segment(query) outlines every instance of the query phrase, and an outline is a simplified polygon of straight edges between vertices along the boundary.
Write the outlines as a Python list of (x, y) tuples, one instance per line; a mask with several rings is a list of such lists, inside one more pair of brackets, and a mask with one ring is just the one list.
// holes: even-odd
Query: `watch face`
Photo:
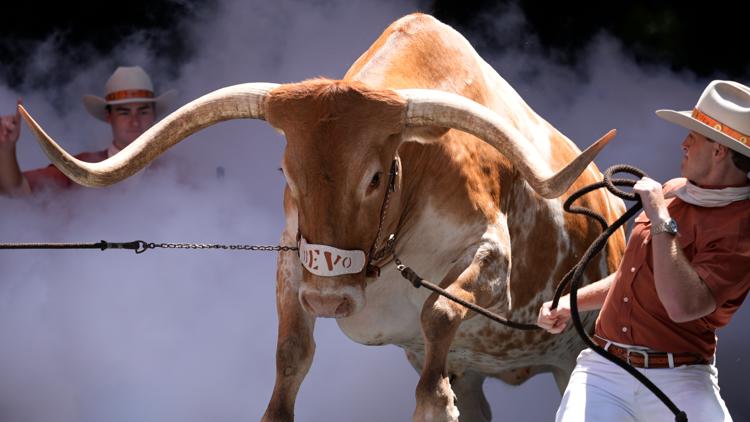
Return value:
[(676, 234), (678, 230), (677, 224), (675, 220), (672, 219), (667, 222), (667, 231), (670, 233)]

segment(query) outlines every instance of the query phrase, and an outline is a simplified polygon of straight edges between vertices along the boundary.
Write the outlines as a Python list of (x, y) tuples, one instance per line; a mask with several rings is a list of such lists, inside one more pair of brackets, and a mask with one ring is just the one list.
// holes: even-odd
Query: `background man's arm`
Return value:
[[(31, 193), (30, 187), (20, 170), (16, 156), (16, 146), (20, 133), (20, 115), (17, 111), (15, 115), (0, 116), (0, 194), (12, 196), (17, 196)], [(21, 104), (20, 98), (17, 104)]]

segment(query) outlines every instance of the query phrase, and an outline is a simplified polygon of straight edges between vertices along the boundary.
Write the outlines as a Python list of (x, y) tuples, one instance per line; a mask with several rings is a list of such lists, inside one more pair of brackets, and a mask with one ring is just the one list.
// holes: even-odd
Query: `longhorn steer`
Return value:
[[(106, 185), (130, 176), (172, 145), (203, 127), (231, 118), (261, 118), (285, 133), (287, 141), (282, 164), (287, 183), (284, 199), (285, 224), (281, 244), (301, 243), (305, 262), (295, 253), (281, 252), (278, 259), (277, 286), (278, 332), (276, 382), (263, 421), (293, 420), (295, 396), (314, 358), (313, 328), (316, 317), (335, 317), (347, 336), (366, 345), (398, 344), (421, 376), (416, 389), (417, 404), (413, 419), (420, 421), (491, 420), (490, 410), (482, 391), (483, 379), (491, 376), (517, 385), (538, 372), (552, 371), (560, 388), (564, 387), (582, 344), (571, 329), (557, 337), (540, 332), (522, 332), (499, 326), (442, 297), (411, 287), (395, 270), (392, 252), (422, 275), (460, 297), (518, 321), (533, 322), (540, 304), (552, 297), (556, 282), (572, 267), (601, 229), (585, 217), (564, 214), (558, 196), (601, 178), (591, 160), (612, 136), (605, 136), (582, 154), (573, 143), (529, 108), (516, 92), (481, 58), (461, 35), (428, 15), (413, 14), (396, 21), (353, 65), (341, 81), (319, 79), (284, 85), (253, 83), (220, 89), (178, 109), (113, 158), (95, 164), (79, 162), (61, 149), (24, 113), (51, 159), (70, 177), (87, 186)], [(625, 240), (620, 232), (586, 274), (588, 283), (615, 271)], [(611, 221), (624, 211), (621, 201), (598, 191), (581, 201)], [(367, 263), (382, 269), (378, 278), (366, 270)], [(384, 246), (389, 234), (396, 235), (393, 250)], [(391, 167), (400, 169), (389, 184)]]

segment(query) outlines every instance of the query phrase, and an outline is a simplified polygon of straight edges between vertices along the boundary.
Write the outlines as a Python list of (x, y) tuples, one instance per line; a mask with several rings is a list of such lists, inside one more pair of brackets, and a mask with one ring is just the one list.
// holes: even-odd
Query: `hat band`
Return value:
[(750, 146), (748, 143), (748, 138), (750, 135), (744, 134), (717, 120), (712, 118), (696, 108), (692, 111), (692, 117), (697, 120), (726, 135), (745, 145)]
[(107, 94), (105, 98), (108, 101), (114, 101), (133, 98), (153, 98), (155, 94), (151, 91), (147, 90), (120, 90), (122, 91), (117, 91)]

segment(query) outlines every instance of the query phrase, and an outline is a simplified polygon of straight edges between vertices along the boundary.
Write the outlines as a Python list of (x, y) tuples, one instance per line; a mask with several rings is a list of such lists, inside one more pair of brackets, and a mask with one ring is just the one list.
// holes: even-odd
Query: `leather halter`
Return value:
[(380, 219), (376, 237), (372, 245), (368, 254), (368, 259), (366, 267), (366, 276), (378, 278), (380, 274), (380, 267), (373, 263), (376, 262), (392, 254), (395, 246), (396, 237), (396, 233), (391, 233), (388, 237), (385, 243), (380, 249), (376, 249), (381, 237), (383, 226), (389, 205), (390, 199), (390, 194), (396, 191), (396, 178), (399, 172), (399, 166), (397, 157), (394, 157), (391, 166), (389, 177), (388, 187), (386, 191), (380, 213)]

